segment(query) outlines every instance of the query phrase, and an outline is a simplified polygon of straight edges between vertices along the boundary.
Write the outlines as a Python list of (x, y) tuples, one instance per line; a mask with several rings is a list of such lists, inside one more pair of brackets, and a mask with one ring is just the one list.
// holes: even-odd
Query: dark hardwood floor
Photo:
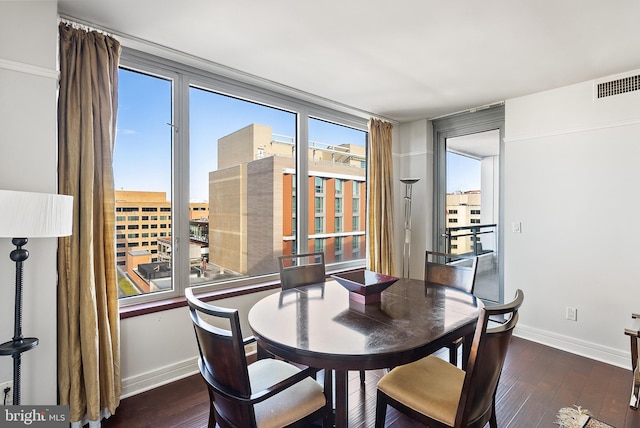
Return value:
[[(612, 366), (522, 339), (514, 337), (509, 350), (497, 395), (497, 420), (500, 428), (558, 427), (555, 423), (557, 411), (561, 408), (578, 405), (589, 410), (595, 417), (617, 428), (640, 428), (640, 411), (634, 411), (629, 408), (632, 375), (631, 371)], [(198, 374), (123, 400), (116, 413), (102, 424), (105, 428), (171, 427), (198, 428), (206, 426), (208, 418), (208, 397), (204, 383)], [(367, 371), (365, 385), (361, 388), (358, 371), (349, 374), (349, 427), (374, 427), (376, 383), (384, 371)], [(387, 413), (387, 427), (399, 428), (418, 427), (422, 426), (390, 409)]]

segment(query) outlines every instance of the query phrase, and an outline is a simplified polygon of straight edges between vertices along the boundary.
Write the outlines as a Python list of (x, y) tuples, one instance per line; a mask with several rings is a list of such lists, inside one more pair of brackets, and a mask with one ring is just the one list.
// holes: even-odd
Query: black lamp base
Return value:
[(13, 238), (12, 242), (17, 248), (10, 253), (10, 259), (16, 263), (16, 281), (14, 311), (14, 334), (12, 340), (4, 343), (0, 345), (0, 356), (12, 356), (13, 360), (13, 405), (20, 405), (21, 379), (21, 354), (26, 351), (35, 348), (39, 342), (37, 338), (24, 338), (22, 335), (22, 286), (23, 262), (29, 257), (29, 252), (22, 247), (28, 243), (27, 238)]

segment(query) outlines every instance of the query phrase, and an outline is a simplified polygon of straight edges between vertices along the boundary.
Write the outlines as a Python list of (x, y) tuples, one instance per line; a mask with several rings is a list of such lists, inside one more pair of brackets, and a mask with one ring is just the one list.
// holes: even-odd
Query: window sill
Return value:
[[(184, 296), (177, 297), (147, 302), (119, 308), (120, 320), (125, 319), (188, 306)], [(264, 282), (211, 291), (202, 293), (198, 293), (198, 298), (206, 302), (228, 298), (270, 290), (281, 288), (279, 281)], [(360, 270), (364, 267), (352, 268), (336, 270), (327, 273), (327, 278), (334, 274)]]
[[(187, 306), (185, 296), (172, 298), (137, 304), (120, 308), (120, 319), (125, 319), (148, 314)], [(260, 283), (212, 291), (198, 294), (199, 298), (204, 301), (211, 301), (238, 296), (274, 289), (280, 288), (280, 283), (276, 281), (277, 282)]]

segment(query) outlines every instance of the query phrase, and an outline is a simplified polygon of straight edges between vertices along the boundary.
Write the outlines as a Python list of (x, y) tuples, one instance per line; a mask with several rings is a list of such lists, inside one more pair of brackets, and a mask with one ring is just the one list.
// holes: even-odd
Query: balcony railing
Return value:
[(497, 224), (475, 224), (473, 225), (453, 227), (446, 228), (447, 246), (447, 253), (454, 254), (458, 254), (480, 255), (495, 252), (497, 248)]

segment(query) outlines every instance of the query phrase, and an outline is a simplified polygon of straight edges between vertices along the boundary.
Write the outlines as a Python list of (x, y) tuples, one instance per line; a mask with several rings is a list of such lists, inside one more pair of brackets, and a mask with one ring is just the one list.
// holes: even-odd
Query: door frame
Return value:
[(503, 199), (504, 191), (504, 157), (505, 113), (504, 103), (493, 106), (455, 114), (432, 120), (434, 148), (433, 183), (433, 240), (432, 244), (435, 251), (445, 252), (445, 242), (442, 238), (446, 228), (446, 139), (499, 129), (499, 176), (497, 233), (498, 237), (497, 241), (499, 276), (499, 303), (504, 302), (504, 203)]

